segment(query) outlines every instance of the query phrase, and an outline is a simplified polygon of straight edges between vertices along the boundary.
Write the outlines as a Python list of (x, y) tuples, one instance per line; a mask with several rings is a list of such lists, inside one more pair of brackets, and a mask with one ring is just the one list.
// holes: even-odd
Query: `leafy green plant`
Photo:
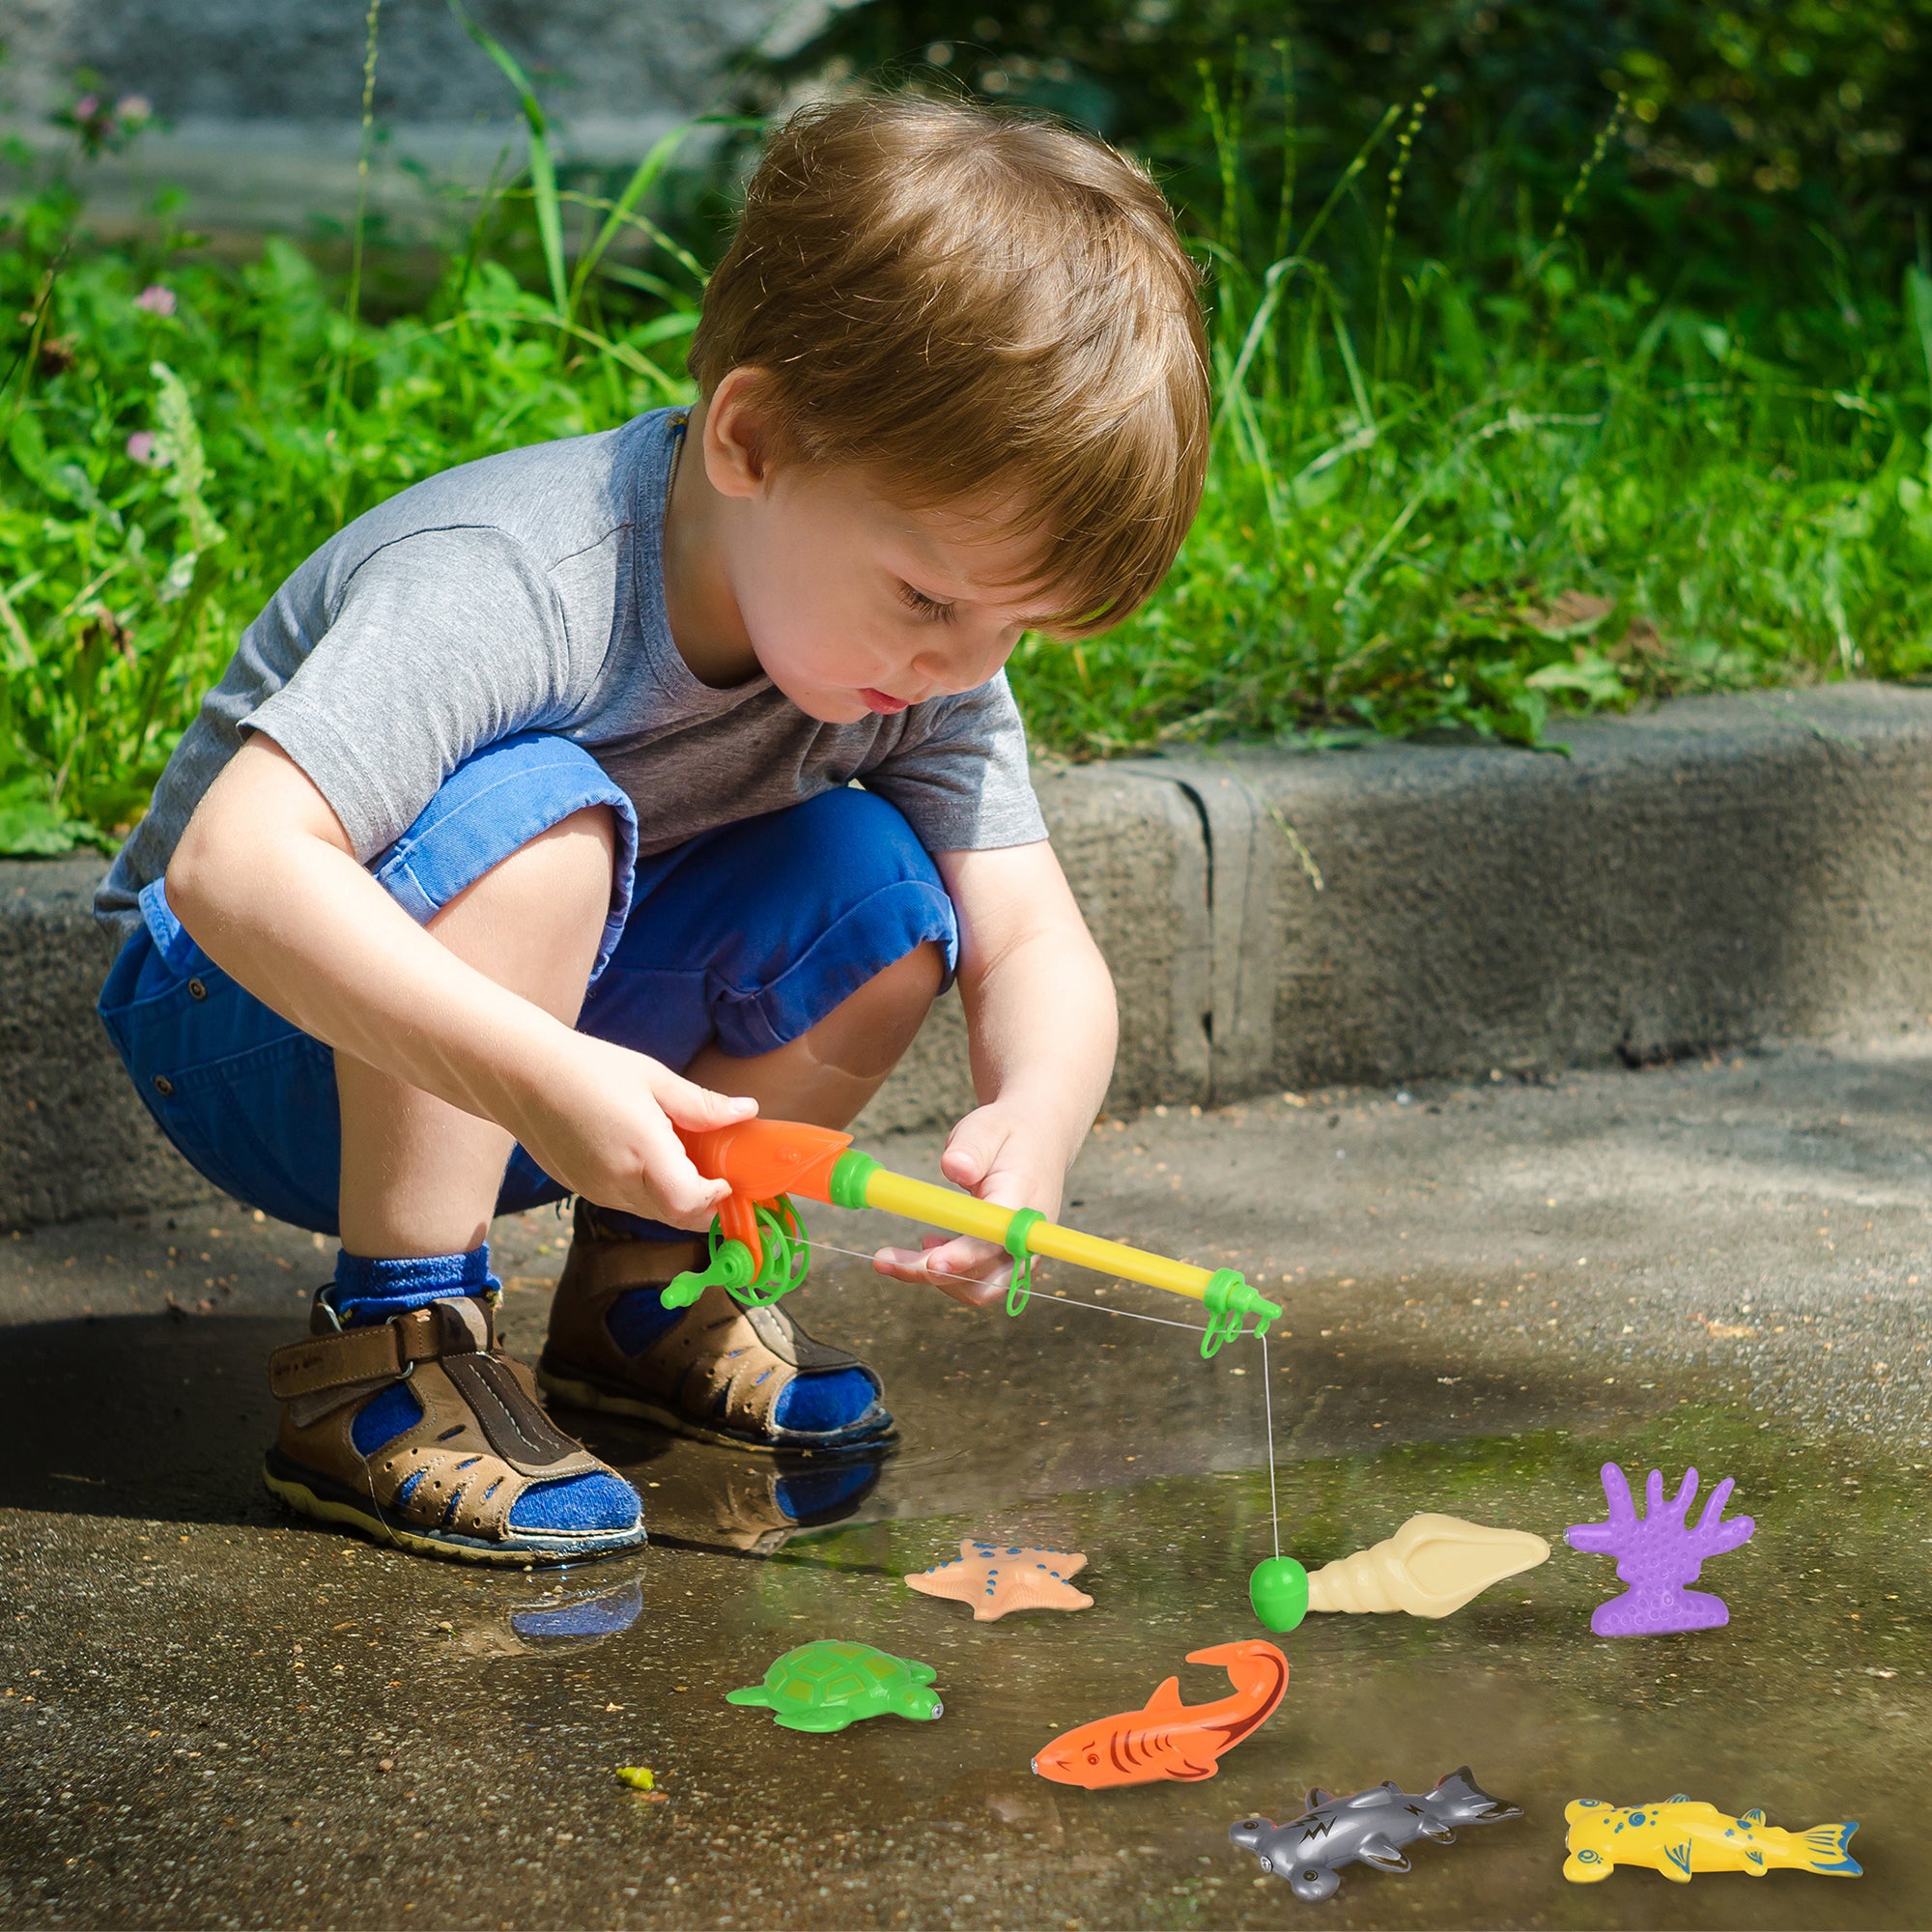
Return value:
[[(1076, 753), (1102, 753), (1169, 739), (1263, 736), (1315, 744), (1453, 729), (1537, 746), (1557, 715), (1668, 695), (1834, 675), (1913, 676), (1932, 663), (1931, 455), (1932, 279), (1908, 267), (1902, 302), (1863, 288), (1825, 300), (1700, 315), (1631, 273), (1595, 275), (1566, 226), (1605, 143), (1590, 154), (1548, 238), (1523, 235), (1508, 278), (1396, 243), (1406, 154), (1428, 99), (1387, 113), (1298, 232), (1288, 171), (1270, 256), (1257, 260), (1237, 186), (1240, 105), (1208, 82), (1206, 117), (1223, 144), (1225, 192), (1216, 228), (1201, 244), (1214, 282), (1215, 437), (1204, 510), (1161, 596), (1118, 631), (1071, 650), (1029, 639), (1014, 673), (1035, 735)], [(1378, 222), (1343, 248), (1319, 248), (1377, 152), (1392, 145)]]
[[(703, 270), (640, 209), (688, 129), (660, 143), (613, 201), (559, 187), (539, 109), (530, 124), (531, 167), (487, 193), (416, 310), (378, 323), (332, 299), (314, 262), (281, 238), (240, 270), (211, 260), (192, 234), (171, 227), (146, 241), (102, 246), (86, 236), (74, 171), (102, 142), (83, 137), (48, 165), (16, 143), (4, 156), (19, 186), (0, 211), (0, 283), (10, 310), (34, 318), (12, 357), (0, 416), (11, 464), (0, 481), (0, 853), (53, 854), (86, 844), (110, 849), (140, 811), (179, 734), (277, 582), (345, 522), (421, 476), (515, 444), (596, 431), (688, 392), (674, 358), (696, 322)], [(493, 250), (534, 225), (551, 270), (543, 293), (524, 288)], [(559, 236), (575, 212), (597, 225), (568, 276)]]
[[(1296, 204), (1293, 126), (1281, 128), (1280, 197), (1263, 210), (1250, 191), (1255, 115), (1237, 65), (1201, 92), (1221, 189), (1202, 202), (1196, 241), (1211, 275), (1216, 412), (1208, 488), (1198, 524), (1163, 592), (1126, 626), (1077, 646), (1025, 639), (1012, 669), (1037, 745), (1081, 757), (1179, 739), (1258, 736), (1309, 745), (1450, 729), (1538, 745), (1563, 715), (1664, 694), (1843, 674), (1917, 675), (1932, 651), (1932, 280), (1915, 265), (1891, 293), (1843, 251), (1826, 254), (1809, 292), (1767, 282), (1722, 313), (1592, 261), (1576, 239), (1609, 135), (1596, 144), (1544, 228), (1523, 224), (1499, 266), (1491, 245), (1457, 253), (1471, 224), (1433, 213), (1411, 234), (1411, 163), (1436, 106), (1424, 99), (1381, 113), (1308, 212)], [(0, 211), (0, 314), (22, 317), (0, 369), (0, 853), (110, 848), (140, 811), (182, 728), (279, 582), (346, 521), (424, 475), (508, 446), (603, 429), (689, 391), (679, 363), (706, 274), (698, 250), (653, 214), (684, 135), (667, 137), (609, 194), (555, 169), (541, 103), (516, 59), (472, 22), (472, 35), (516, 89), (528, 128), (528, 163), (479, 197), (426, 287), (378, 319), (363, 315), (360, 235), (344, 293), (283, 239), (238, 268), (216, 261), (166, 208), (146, 238), (104, 245), (87, 236), (78, 183), (87, 156), (130, 136), (140, 116), (96, 99), (75, 103), (69, 151), (44, 164), (17, 143), (1, 156), (15, 187)]]

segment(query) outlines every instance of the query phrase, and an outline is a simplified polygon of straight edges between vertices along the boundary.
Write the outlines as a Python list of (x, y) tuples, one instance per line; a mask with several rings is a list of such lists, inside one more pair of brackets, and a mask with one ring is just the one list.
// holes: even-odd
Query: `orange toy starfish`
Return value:
[(1094, 1600), (1072, 1587), (1065, 1579), (1083, 1568), (1087, 1560), (1084, 1553), (998, 1546), (966, 1538), (960, 1545), (960, 1559), (923, 1573), (908, 1574), (906, 1585), (927, 1596), (956, 1599), (973, 1606), (975, 1621), (994, 1621), (1014, 1610), (1040, 1608), (1074, 1610), (1090, 1607)]

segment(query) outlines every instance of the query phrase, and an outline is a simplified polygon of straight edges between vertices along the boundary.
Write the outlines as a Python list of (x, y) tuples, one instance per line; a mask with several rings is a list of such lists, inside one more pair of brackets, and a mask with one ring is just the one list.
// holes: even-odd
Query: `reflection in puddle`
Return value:
[(526, 1597), (507, 1607), (500, 1605), (475, 1617), (444, 1627), (457, 1654), (476, 1658), (511, 1658), (588, 1649), (633, 1628), (644, 1607), (641, 1584), (637, 1578), (594, 1587), (571, 1587), (560, 1574), (539, 1597)]
[(599, 1449), (638, 1486), (645, 1500), (647, 1523), (653, 1543), (759, 1556), (776, 1555), (800, 1531), (849, 1520), (877, 1487), (891, 1449), (835, 1456), (764, 1456), (678, 1439), (653, 1438), (648, 1461), (604, 1438)]
[(566, 1643), (579, 1648), (629, 1630), (642, 1611), (641, 1585), (635, 1579), (616, 1589), (559, 1597), (554, 1594), (540, 1602), (513, 1611), (509, 1619), (512, 1632), (526, 1642), (549, 1647)]

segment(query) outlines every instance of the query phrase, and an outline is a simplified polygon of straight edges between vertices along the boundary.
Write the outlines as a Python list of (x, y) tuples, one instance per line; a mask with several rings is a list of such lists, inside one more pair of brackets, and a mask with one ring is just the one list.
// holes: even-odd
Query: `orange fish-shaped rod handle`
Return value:
[(750, 1251), (754, 1270), (762, 1269), (764, 1255), (755, 1210), (759, 1204), (772, 1205), (781, 1196), (798, 1194), (813, 1200), (830, 1201), (831, 1171), (853, 1141), (850, 1135), (808, 1123), (754, 1118), (715, 1129), (676, 1131), (698, 1173), (726, 1181), (732, 1191), (720, 1206), (718, 1217), (724, 1238), (742, 1242)]
[(1232, 1696), (1193, 1707), (1181, 1703), (1178, 1677), (1166, 1678), (1142, 1709), (1096, 1719), (1069, 1730), (1045, 1747), (1032, 1761), (1035, 1773), (1057, 1782), (1100, 1789), (1170, 1779), (1195, 1781), (1216, 1776), (1219, 1757), (1259, 1728), (1274, 1711), (1286, 1690), (1291, 1669), (1281, 1650), (1262, 1640), (1240, 1640), (1189, 1653), (1188, 1662), (1223, 1665), (1234, 1688)]

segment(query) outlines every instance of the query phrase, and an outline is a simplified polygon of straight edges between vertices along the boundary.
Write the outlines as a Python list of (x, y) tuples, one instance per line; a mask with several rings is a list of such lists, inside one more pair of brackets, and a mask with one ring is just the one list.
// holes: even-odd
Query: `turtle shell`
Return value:
[(778, 1658), (766, 1674), (765, 1685), (774, 1697), (796, 1709), (821, 1709), (834, 1706), (888, 1708), (923, 1683), (931, 1682), (932, 1671), (925, 1665), (916, 1665), (868, 1645), (845, 1640), (818, 1640)]

